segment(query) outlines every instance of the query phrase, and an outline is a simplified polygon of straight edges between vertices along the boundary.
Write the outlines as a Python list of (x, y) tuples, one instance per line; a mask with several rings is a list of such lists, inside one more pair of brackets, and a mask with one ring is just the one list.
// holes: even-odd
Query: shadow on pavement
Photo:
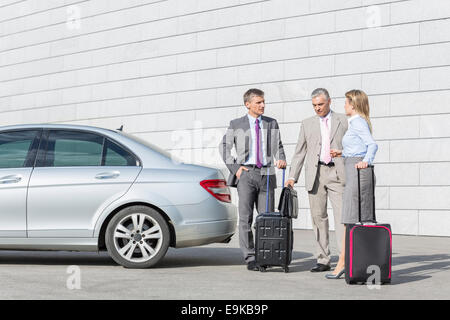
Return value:
[(210, 266), (237, 265), (243, 264), (243, 261), (240, 249), (232, 248), (220, 248), (198, 247), (194, 247), (190, 248), (182, 248), (178, 249), (170, 248), (164, 258), (155, 268), (168, 268), (187, 267)]
[(56, 251), (0, 251), (0, 265), (77, 265), (84, 266), (82, 265), (105, 266), (118, 266), (110, 257), (106, 252), (78, 252)]
[[(313, 256), (312, 254), (303, 252), (294, 251), (291, 264), (289, 266), (289, 273), (304, 272), (308, 271), (309, 272), (312, 267), (316, 265), (316, 260)], [(269, 269), (267, 270), (273, 271), (284, 272), (284, 270), (278, 267), (279, 268), (275, 267), (273, 269)]]
[[(194, 267), (203, 266), (220, 266), (245, 265), (242, 254), (242, 251), (238, 248), (197, 248), (169, 249), (169, 250), (166, 256), (155, 268)], [(296, 262), (296, 260), (304, 259), (309, 257), (312, 255), (302, 252), (294, 251), (292, 262), (289, 269), (293, 272), (301, 271), (303, 262)], [(307, 262), (308, 266), (312, 263), (311, 262)]]
[[(445, 271), (450, 271), (450, 255), (446, 254), (437, 254), (433, 255), (419, 255), (407, 256), (393, 257), (392, 285), (402, 284), (431, 278), (433, 274)], [(397, 267), (405, 264), (415, 264), (411, 268), (399, 269)]]
[[(107, 252), (78, 252), (56, 251), (0, 251), (0, 265), (56, 265), (103, 266), (114, 266), (121, 267), (109, 256)], [(194, 247), (178, 249), (170, 248), (161, 262), (153, 268), (170, 268), (189, 267), (212, 266), (222, 266), (245, 265), (240, 248), (225, 248)], [(313, 255), (302, 252), (294, 251), (292, 261), (290, 267), (291, 272), (297, 272), (304, 271), (311, 267), (313, 263), (309, 260), (301, 261)]]

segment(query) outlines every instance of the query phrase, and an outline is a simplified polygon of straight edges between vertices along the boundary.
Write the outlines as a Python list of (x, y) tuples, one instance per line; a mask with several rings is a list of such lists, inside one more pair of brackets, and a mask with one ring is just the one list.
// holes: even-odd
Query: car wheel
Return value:
[(159, 262), (165, 255), (168, 249), (170, 241), (170, 232), (166, 221), (157, 211), (151, 208), (143, 206), (133, 206), (120, 211), (110, 221), (106, 230), (105, 241), (107, 249), (111, 257), (119, 264), (127, 268), (148, 268)]

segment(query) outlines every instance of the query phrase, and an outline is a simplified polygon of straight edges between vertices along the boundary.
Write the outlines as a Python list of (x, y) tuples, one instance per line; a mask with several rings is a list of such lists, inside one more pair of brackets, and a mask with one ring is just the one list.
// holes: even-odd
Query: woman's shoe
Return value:
[(328, 279), (338, 279), (345, 273), (345, 269), (342, 269), (339, 273), (335, 275), (333, 274), (327, 274), (326, 277)]

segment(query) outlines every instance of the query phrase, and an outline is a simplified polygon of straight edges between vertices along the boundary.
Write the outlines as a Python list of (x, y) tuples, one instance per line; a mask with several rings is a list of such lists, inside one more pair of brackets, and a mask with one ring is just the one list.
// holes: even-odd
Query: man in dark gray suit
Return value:
[[(258, 89), (250, 89), (244, 95), (244, 104), (248, 110), (248, 114), (240, 118), (231, 121), (228, 129), (219, 148), (223, 159), (230, 172), (228, 186), (237, 187), (239, 199), (239, 239), (248, 270), (259, 270), (255, 262), (254, 240), (252, 231), (253, 213), (255, 205), (259, 214), (266, 211), (266, 192), (269, 192), (269, 211), (274, 212), (274, 190), (276, 186), (276, 180), (274, 168), (270, 168), (269, 189), (267, 191), (267, 169), (274, 165), (279, 168), (286, 168), (286, 160), (277, 121), (271, 118), (263, 116), (265, 108), (264, 92)], [(230, 153), (234, 146), (236, 153), (236, 158)]]

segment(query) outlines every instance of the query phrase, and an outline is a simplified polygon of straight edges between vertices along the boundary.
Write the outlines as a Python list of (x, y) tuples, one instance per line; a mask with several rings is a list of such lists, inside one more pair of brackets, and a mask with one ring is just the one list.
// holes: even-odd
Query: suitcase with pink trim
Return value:
[[(345, 257), (345, 279), (348, 284), (365, 283), (369, 280), (375, 279), (376, 284), (383, 284), (391, 282), (392, 259), (392, 233), (390, 224), (378, 224), (376, 220), (375, 209), (375, 191), (373, 187), (373, 220), (361, 222), (361, 205), (360, 182), (360, 169), (358, 169), (358, 188), (359, 210), (359, 223), (346, 226)], [(374, 169), (371, 165), (372, 175), (372, 186), (375, 187)]]

